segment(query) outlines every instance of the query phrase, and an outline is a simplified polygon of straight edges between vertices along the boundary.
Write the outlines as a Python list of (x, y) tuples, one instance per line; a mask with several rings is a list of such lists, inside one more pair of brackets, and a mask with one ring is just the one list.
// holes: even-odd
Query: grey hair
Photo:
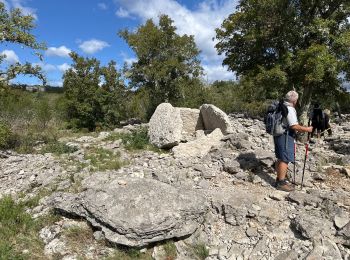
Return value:
[(299, 96), (297, 92), (293, 90), (289, 91), (285, 96), (285, 101), (290, 102), (295, 102), (297, 101)]

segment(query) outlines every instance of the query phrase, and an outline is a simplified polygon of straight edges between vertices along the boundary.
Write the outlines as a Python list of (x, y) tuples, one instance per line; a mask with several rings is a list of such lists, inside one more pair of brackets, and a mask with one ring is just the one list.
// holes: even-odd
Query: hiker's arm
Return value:
[(311, 133), (313, 128), (312, 126), (306, 127), (302, 126), (298, 124), (296, 124), (289, 127), (292, 128), (290, 129), (300, 132), (309, 132)]

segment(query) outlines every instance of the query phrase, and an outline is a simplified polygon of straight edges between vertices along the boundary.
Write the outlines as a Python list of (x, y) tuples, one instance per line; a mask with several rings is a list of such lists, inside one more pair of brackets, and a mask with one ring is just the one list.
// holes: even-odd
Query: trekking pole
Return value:
[(294, 140), (294, 160), (293, 175), (293, 184), (297, 183), (296, 182), (296, 143)]
[(305, 145), (305, 153), (304, 162), (302, 174), (301, 187), (301, 191), (303, 188), (304, 177), (306, 162), (308, 154), (309, 143), (310, 137), (310, 133), (308, 133), (308, 136), (307, 141)]

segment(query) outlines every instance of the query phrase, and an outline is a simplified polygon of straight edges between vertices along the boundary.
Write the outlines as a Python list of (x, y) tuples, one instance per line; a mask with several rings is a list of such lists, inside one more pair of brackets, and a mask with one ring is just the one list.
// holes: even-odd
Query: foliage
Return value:
[(192, 250), (194, 254), (198, 259), (202, 260), (206, 259), (209, 255), (209, 251), (205, 245), (206, 244), (200, 243), (198, 244), (196, 244), (192, 246)]
[[(38, 234), (40, 230), (44, 226), (57, 220), (57, 218), (50, 215), (34, 220), (29, 214), (25, 212), (25, 207), (23, 203), (15, 203), (13, 199), (9, 197), (3, 197), (0, 201), (0, 259), (45, 259), (43, 252), (44, 247), (43, 243), (39, 237)], [(22, 253), (24, 249), (28, 250), (28, 253)]]
[(114, 133), (109, 136), (104, 140), (108, 141), (112, 141), (121, 139), (123, 144), (126, 149), (130, 151), (145, 150), (149, 150), (157, 152), (164, 152), (164, 151), (152, 145), (149, 141), (148, 133), (148, 129), (145, 127), (141, 127), (135, 130), (134, 130), (129, 133)]
[(55, 142), (58, 130), (62, 125), (62, 117), (59, 110), (55, 109), (59, 98), (61, 94), (35, 93), (30, 93), (25, 91), (13, 89), (7, 89), (0, 97), (0, 121), (9, 127), (12, 133), (8, 140), (6, 148), (9, 149), (15, 149), (19, 152), (24, 153), (28, 153), (33, 152), (33, 148), (41, 143)]
[(46, 143), (44, 147), (40, 149), (40, 153), (44, 154), (45, 153), (52, 153), (57, 155), (69, 153), (72, 153), (78, 150), (79, 149), (73, 146), (69, 146), (64, 143), (63, 143), (56, 141)]
[(303, 0), (299, 1), (277, 0), (241, 0), (235, 12), (225, 19), (220, 28), (216, 30), (218, 43), (216, 45), (219, 54), (225, 54), (224, 64), (228, 66), (231, 71), (235, 71), (238, 76), (248, 78), (252, 81), (252, 91), (262, 98), (268, 98), (271, 92), (275, 96), (280, 96), (294, 86), (302, 95), (301, 99), (301, 109), (304, 113), (308, 109), (311, 99), (318, 94), (329, 94), (334, 98), (334, 93), (342, 89), (341, 73), (346, 79), (350, 78), (350, 66), (348, 61), (350, 56), (350, 25), (349, 21), (350, 11), (350, 2), (345, 0), (335, 1), (311, 1)]
[(90, 148), (85, 154), (84, 159), (86, 160), (90, 160), (90, 162), (94, 170), (102, 171), (109, 170), (116, 170), (123, 166), (124, 164), (120, 159), (120, 154), (118, 153), (114, 153), (113, 151), (102, 148)]
[(144, 253), (140, 252), (140, 250), (129, 248), (118, 248), (114, 253), (114, 254), (108, 257), (107, 256), (107, 260), (121, 260), (119, 259), (128, 260), (152, 260), (152, 251), (150, 250), (148, 250)]
[(163, 246), (164, 250), (166, 254), (166, 259), (169, 260), (175, 260), (177, 256), (177, 249), (173, 241), (167, 241)]
[(70, 55), (73, 60), (72, 68), (66, 71), (63, 84), (65, 97), (65, 108), (67, 117), (70, 123), (71, 127), (82, 128), (88, 128), (90, 131), (95, 129), (98, 126), (115, 126), (125, 117), (123, 113), (123, 102), (127, 93), (121, 79), (120, 73), (116, 70), (114, 61), (110, 62), (107, 67), (100, 67), (100, 62), (94, 58), (84, 58), (73, 52)]
[(0, 121), (0, 149), (8, 148), (10, 140), (10, 139), (12, 135), (10, 128), (5, 124)]
[[(9, 42), (18, 44), (36, 50), (42, 50), (46, 49), (45, 44), (37, 42), (34, 35), (29, 32), (35, 27), (34, 22), (34, 17), (30, 15), (24, 15), (21, 10), (17, 8), (9, 11), (5, 9), (5, 4), (2, 2), (0, 2), (0, 35), (1, 33), (0, 43)], [(6, 71), (0, 71), (0, 91), (4, 91), (3, 90), (11, 79), (15, 78), (19, 74), (27, 74), (35, 76), (42, 80), (44, 85), (46, 84), (46, 79), (43, 74), (42, 69), (38, 66), (33, 66), (29, 63), (21, 64), (17, 62), (17, 63), (10, 65)], [(5, 56), (0, 56), (0, 65), (2, 62)], [(41, 53), (36, 53), (39, 57), (41, 59)]]
[(159, 16), (159, 24), (157, 25), (150, 19), (143, 25), (138, 28), (136, 32), (132, 32), (127, 30), (121, 31), (119, 34), (129, 45), (136, 54), (137, 61), (133, 63), (127, 72), (130, 82), (131, 87), (135, 89), (140, 89), (144, 88), (147, 92), (149, 97), (148, 118), (152, 114), (156, 106), (163, 102), (169, 102), (175, 105), (186, 99), (185, 95), (191, 87), (191, 82), (199, 77), (202, 73), (202, 69), (198, 58), (199, 52), (195, 44), (193, 36), (184, 35), (180, 36), (175, 32), (177, 27), (173, 26), (173, 21), (166, 15)]

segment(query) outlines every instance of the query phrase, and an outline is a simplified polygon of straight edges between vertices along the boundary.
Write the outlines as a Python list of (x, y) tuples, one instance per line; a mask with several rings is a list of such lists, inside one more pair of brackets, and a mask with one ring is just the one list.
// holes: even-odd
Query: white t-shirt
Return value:
[(287, 107), (288, 108), (287, 123), (289, 127), (295, 125), (299, 124), (298, 123), (296, 110), (295, 109), (290, 103), (286, 102), (285, 103), (285, 104)]

